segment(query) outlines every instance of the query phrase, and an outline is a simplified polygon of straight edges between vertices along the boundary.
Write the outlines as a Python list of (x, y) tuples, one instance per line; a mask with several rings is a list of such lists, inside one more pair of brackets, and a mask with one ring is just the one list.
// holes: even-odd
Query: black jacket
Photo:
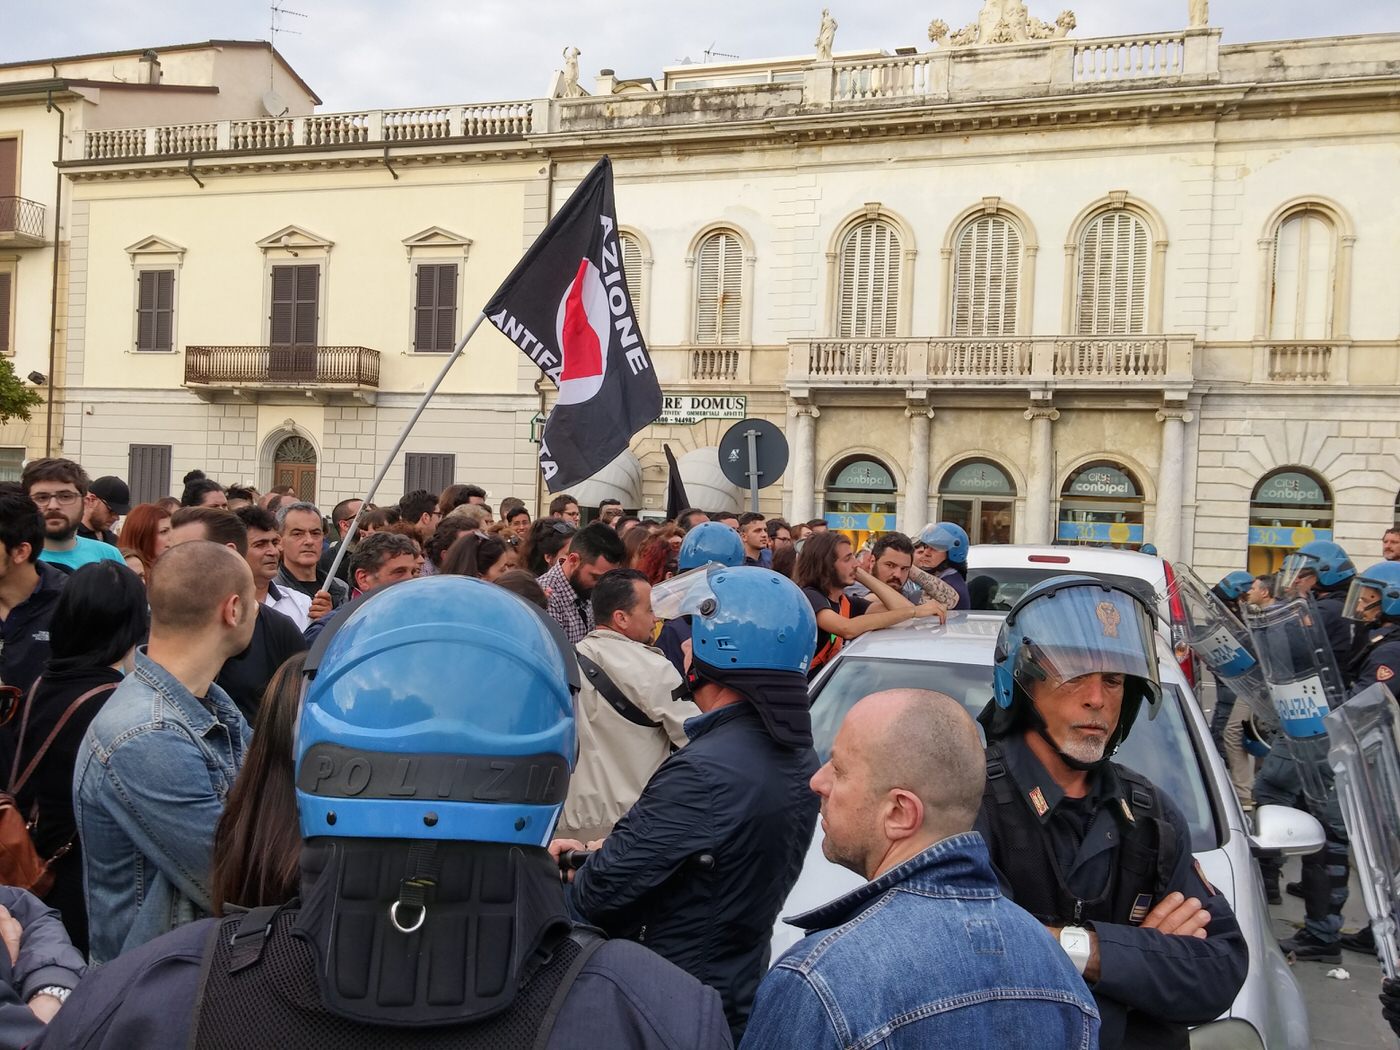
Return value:
[(42, 672), (49, 659), (49, 624), (55, 607), (68, 577), (63, 571), (41, 561), (34, 563), (39, 579), (34, 592), (23, 602), (16, 606), (0, 624), (0, 636), (3, 640), (3, 650), (0, 654), (0, 682), (16, 687), (26, 693)]
[(807, 784), (819, 764), (811, 748), (787, 749), (772, 741), (756, 709), (741, 701), (690, 721), (686, 727), (691, 742), (664, 762), (596, 854), (576, 874), (571, 902), (583, 918), (614, 936), (638, 940), (719, 992), (737, 1045), (750, 1012), (756, 988), (765, 971), (775, 919), (798, 876), (813, 833), (820, 801)]

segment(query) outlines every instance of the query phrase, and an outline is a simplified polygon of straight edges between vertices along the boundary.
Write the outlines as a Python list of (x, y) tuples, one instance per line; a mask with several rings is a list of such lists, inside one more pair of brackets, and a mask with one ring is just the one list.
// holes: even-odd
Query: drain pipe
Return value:
[[(57, 322), (60, 258), (60, 240), (63, 194), (63, 173), (61, 168), (56, 168), (53, 255), (51, 283), (51, 307), (48, 366), (48, 388), (46, 400), (46, 420), (45, 457), (53, 456), (54, 402), (58, 388), (56, 367), (58, 330)], [(57, 108), (59, 117), (58, 162), (62, 162), (64, 151), (65, 115), (63, 109), (54, 105), (52, 87), (47, 93), (46, 112), (52, 112)]]

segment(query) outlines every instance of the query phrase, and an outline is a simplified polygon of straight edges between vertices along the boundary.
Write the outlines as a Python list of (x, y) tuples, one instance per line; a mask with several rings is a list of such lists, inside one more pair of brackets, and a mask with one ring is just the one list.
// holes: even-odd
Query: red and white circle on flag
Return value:
[(558, 404), (575, 404), (590, 400), (601, 389), (606, 373), (610, 332), (610, 317), (606, 292), (598, 268), (585, 257), (558, 309), (556, 332), (563, 359), (559, 383)]

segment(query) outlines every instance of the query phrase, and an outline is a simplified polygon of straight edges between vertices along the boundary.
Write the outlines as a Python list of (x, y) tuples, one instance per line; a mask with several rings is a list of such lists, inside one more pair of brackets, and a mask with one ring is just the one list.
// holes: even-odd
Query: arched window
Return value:
[(1275, 237), (1269, 300), (1270, 313), (1269, 338), (1281, 340), (1331, 339), (1333, 329), (1333, 319), (1336, 243), (1335, 228), (1321, 211), (1306, 209), (1289, 214), (1279, 225)]
[(954, 250), (952, 303), (950, 335), (960, 337), (1017, 335), (1019, 307), (1022, 252), (1022, 237), (1016, 225), (1002, 215), (984, 215), (966, 224), (956, 239)]
[(1144, 540), (1143, 498), (1141, 485), (1125, 467), (1115, 462), (1101, 461), (1083, 465), (1070, 474), (1062, 490), (1056, 540), (1062, 543), (1138, 550)]
[(831, 529), (845, 533), (859, 546), (873, 535), (896, 529), (896, 486), (891, 471), (881, 461), (865, 456), (849, 457), (837, 464), (828, 475), (825, 496), (825, 517)]
[(1287, 554), (1310, 542), (1332, 539), (1333, 507), (1332, 493), (1324, 481), (1310, 472), (1286, 467), (1266, 475), (1255, 488), (1251, 498), (1248, 543), (1248, 570), (1256, 575), (1276, 572)]
[(742, 298), (744, 254), (741, 240), (734, 231), (720, 230), (707, 236), (700, 245), (697, 254), (696, 321), (694, 340), (697, 345), (736, 344), (741, 341)]
[(902, 254), (899, 234), (892, 224), (880, 219), (872, 219), (861, 223), (849, 230), (842, 241), (839, 252), (837, 336), (841, 338), (886, 338), (896, 335), (898, 325)]
[(622, 260), (628, 296), (631, 302), (635, 316), (640, 320), (644, 315), (642, 304), (642, 282), (644, 262), (644, 252), (640, 241), (636, 235), (624, 231), (619, 234), (622, 252)]
[(1147, 324), (1151, 240), (1147, 224), (1131, 211), (1119, 209), (1100, 214), (1085, 229), (1080, 243), (1076, 333), (1082, 335), (1139, 335), (1145, 333)]
[(1014, 484), (1001, 467), (987, 459), (971, 459), (958, 464), (946, 474), (940, 486), (940, 503), (939, 520), (952, 522), (963, 527), (974, 544), (1011, 542), (1016, 490)]

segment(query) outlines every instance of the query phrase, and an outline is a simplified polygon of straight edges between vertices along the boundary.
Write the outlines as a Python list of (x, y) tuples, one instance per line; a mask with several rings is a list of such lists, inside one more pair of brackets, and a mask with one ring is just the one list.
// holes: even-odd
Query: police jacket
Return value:
[(819, 762), (811, 748), (790, 749), (777, 744), (769, 735), (756, 709), (746, 701), (725, 706), (686, 723), (689, 744), (665, 760), (597, 853), (577, 872), (572, 887), (572, 904), (583, 918), (612, 936), (634, 938), (719, 992), (737, 1043), (766, 966), (774, 922), (798, 875), (813, 833), (819, 802), (807, 785)]
[(1315, 605), (1339, 670), (1345, 670), (1352, 654), (1354, 623), (1342, 616), (1347, 587), (1338, 590), (1326, 591), (1314, 591), (1313, 596)]
[[(582, 1045), (632, 1050), (723, 1050), (731, 1045), (716, 995), (638, 946), (624, 942), (608, 942), (591, 955), (566, 995), (546, 1046), (548, 1050), (565, 1050)], [(88, 976), (32, 1047), (54, 1050), (123, 1050), (190, 1046), (206, 946), (217, 920), (204, 920), (183, 927), (122, 955)], [(374, 1029), (365, 1045), (394, 1046), (392, 1034), (403, 1034), (403, 1044), (426, 1043), (430, 1029)], [(246, 1031), (247, 1048), (283, 1044), (276, 1033)]]
[[(1123, 767), (1107, 762), (1090, 776), (1090, 793), (1084, 800), (1068, 799), (1028, 747), (1022, 735), (997, 741), (988, 751), (988, 783), (976, 827), (986, 839), (1005, 893), (1048, 926), (1083, 925), (1097, 933), (1101, 976), (1091, 988), (1101, 1014), (1100, 1047), (1187, 1048), (1187, 1026), (1209, 1022), (1229, 1008), (1248, 974), (1248, 947), (1227, 901), (1206, 881), (1192, 854), (1189, 827), (1178, 809), (1148, 781)], [(1206, 939), (1165, 935), (1139, 926), (1153, 906), (1173, 890), (1198, 899), (1211, 916)]]
[(1354, 695), (1377, 683), (1385, 685), (1394, 693), (1400, 692), (1400, 685), (1395, 681), (1400, 672), (1400, 623), (1388, 621), (1376, 624), (1358, 625), (1358, 643), (1349, 664), (1343, 672), (1350, 685), (1350, 695)]

